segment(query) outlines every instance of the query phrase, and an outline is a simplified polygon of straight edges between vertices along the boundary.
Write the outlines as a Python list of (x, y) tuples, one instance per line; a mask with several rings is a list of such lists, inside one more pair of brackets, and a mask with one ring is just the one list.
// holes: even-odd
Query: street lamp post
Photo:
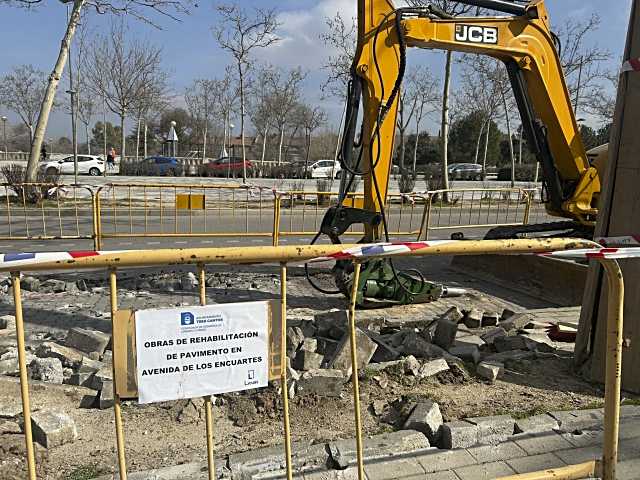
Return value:
[(6, 127), (7, 117), (2, 115), (1, 119), (3, 123), (3, 139), (5, 155), (5, 161), (8, 161), (8, 149), (6, 131)]

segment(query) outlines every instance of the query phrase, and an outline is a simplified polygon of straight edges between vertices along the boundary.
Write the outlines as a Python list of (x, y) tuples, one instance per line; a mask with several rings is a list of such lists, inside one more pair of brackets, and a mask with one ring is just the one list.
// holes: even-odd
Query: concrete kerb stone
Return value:
[(78, 327), (74, 327), (70, 329), (65, 341), (65, 344), (70, 347), (86, 353), (98, 352), (101, 356), (104, 352), (111, 339), (111, 336), (102, 332), (95, 330), (86, 329)]
[(560, 430), (566, 432), (574, 432), (572, 431), (587, 429), (603, 425), (604, 419), (603, 409), (591, 409), (589, 410), (555, 411), (548, 414), (558, 421)]
[(429, 400), (417, 403), (411, 412), (404, 424), (403, 428), (415, 430), (422, 432), (429, 440), (430, 444), (434, 445), (438, 443), (440, 437), (443, 420), (438, 403)]
[[(276, 472), (286, 467), (286, 462), (284, 448), (283, 444), (277, 446), (258, 449), (246, 452), (229, 455), (228, 464), (233, 479), (251, 479), (255, 474), (266, 472)], [(300, 443), (294, 443), (292, 446), (292, 466), (298, 472), (319, 467), (325, 467), (330, 457), (325, 444), (320, 444), (312, 445)]]
[(515, 421), (510, 415), (497, 415), (499, 416), (476, 417), (467, 418), (466, 421), (476, 425), (478, 428), (478, 443), (494, 445), (505, 441), (514, 434)]
[(516, 430), (516, 433), (538, 433), (551, 431), (559, 428), (558, 422), (555, 418), (548, 414), (540, 414), (525, 418), (516, 420), (515, 426)]
[[(363, 454), (366, 460), (389, 458), (404, 453), (410, 453), (414, 454), (418, 451), (430, 448), (430, 443), (425, 435), (415, 430), (399, 430), (399, 431), (372, 436), (364, 439)], [(355, 439), (349, 439), (330, 442), (328, 447), (333, 464), (340, 468), (344, 468), (356, 464), (357, 460), (356, 444)]]
[(471, 447), (478, 443), (478, 433), (479, 429), (477, 425), (464, 421), (451, 421), (443, 424), (441, 438), (440, 447), (446, 449), (454, 449)]
[(427, 474), (476, 464), (476, 461), (472, 455), (465, 449), (452, 450), (440, 450), (434, 449), (414, 457), (423, 467)]
[[(363, 330), (358, 327), (356, 331), (357, 361), (358, 369), (364, 369), (372, 358), (378, 346)], [(347, 377), (351, 375), (351, 358), (350, 337), (349, 333), (345, 333), (339, 345), (333, 358), (330, 363), (331, 368), (341, 370)]]
[(46, 448), (50, 448), (63, 445), (74, 441), (77, 437), (77, 432), (75, 423), (71, 417), (65, 413), (49, 410), (33, 411), (31, 417), (31, 421), (34, 440)]

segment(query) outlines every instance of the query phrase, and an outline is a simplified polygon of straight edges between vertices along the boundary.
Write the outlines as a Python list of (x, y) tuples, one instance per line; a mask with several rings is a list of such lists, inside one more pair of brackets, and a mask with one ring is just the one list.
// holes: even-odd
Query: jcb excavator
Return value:
[[(363, 223), (365, 233), (362, 244), (388, 240), (387, 223), (384, 211), (391, 167), (399, 97), (406, 65), (406, 48), (415, 47), (487, 55), (502, 61), (506, 66), (522, 121), (524, 134), (542, 169), (544, 200), (548, 214), (567, 219), (549, 224), (523, 226), (518, 229), (494, 230), (488, 235), (492, 238), (512, 237), (519, 234), (571, 230), (586, 236), (595, 224), (604, 156), (591, 163), (584, 148), (572, 107), (558, 52), (559, 40), (551, 31), (549, 17), (543, 0), (531, 0), (526, 3), (501, 0), (458, 0), (462, 4), (494, 10), (509, 15), (492, 17), (452, 17), (434, 6), (395, 8), (390, 0), (358, 0), (358, 41), (349, 84), (343, 141), (339, 156), (344, 175), (341, 180), (339, 203), (326, 212), (319, 234), (326, 234), (333, 243), (341, 243), (339, 238), (352, 224)], [(446, 293), (445, 288), (427, 281), (416, 271), (398, 271), (390, 260), (371, 260), (362, 266), (357, 302), (361, 306), (414, 303), (434, 300)], [(351, 288), (351, 262), (337, 262), (333, 272), (339, 291), (347, 295)], [(364, 177), (364, 200), (357, 208), (346, 206), (345, 198), (355, 175)], [(359, 136), (356, 131), (362, 102), (362, 118)]]

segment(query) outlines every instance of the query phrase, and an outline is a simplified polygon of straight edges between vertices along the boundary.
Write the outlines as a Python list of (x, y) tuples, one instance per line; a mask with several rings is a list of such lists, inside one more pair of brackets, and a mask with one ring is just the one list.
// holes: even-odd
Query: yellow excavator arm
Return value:
[[(400, 85), (404, 71), (405, 48), (411, 47), (446, 50), (491, 56), (502, 61), (506, 66), (523, 123), (524, 133), (542, 168), (546, 194), (545, 204), (550, 214), (575, 220), (583, 225), (594, 225), (600, 186), (598, 170), (591, 165), (581, 139), (559, 57), (550, 28), (549, 17), (543, 0), (532, 0), (527, 5), (499, 0), (465, 0), (461, 3), (490, 8), (515, 15), (496, 17), (450, 17), (433, 7), (396, 9), (389, 0), (358, 0), (358, 42), (352, 72), (362, 91), (363, 123), (361, 140), (365, 189), (364, 210), (380, 212), (386, 196), (392, 157)], [(369, 239), (375, 239), (376, 233), (370, 230)]]
[[(388, 0), (358, 0), (358, 40), (349, 85), (340, 159), (342, 170), (339, 203), (327, 210), (318, 235), (326, 234), (334, 244), (340, 242), (339, 236), (357, 222), (365, 226), (362, 242), (374, 242), (389, 238), (385, 207), (393, 153), (399, 97), (406, 64), (406, 49), (410, 47), (437, 49), (491, 56), (505, 63), (523, 123), (523, 132), (542, 167), (546, 207), (549, 214), (570, 219), (564, 222), (543, 225), (518, 227), (530, 232), (564, 229), (588, 230), (594, 225), (600, 188), (598, 168), (602, 168), (602, 161), (590, 162), (581, 139), (543, 0), (533, 0), (525, 5), (504, 0), (457, 0), (461, 3), (494, 9), (510, 15), (499, 17), (450, 17), (433, 6), (397, 8)], [(357, 288), (357, 305), (364, 306), (425, 302), (454, 293), (451, 289), (426, 281), (418, 271), (398, 271), (390, 259), (374, 259), (364, 263)], [(350, 261), (337, 261), (333, 272), (339, 291), (348, 295), (352, 288), (353, 267)], [(364, 177), (364, 199), (362, 205), (353, 205), (347, 194), (356, 175)], [(487, 236), (499, 236), (506, 233), (494, 228)], [(362, 104), (360, 136), (356, 131)], [(314, 285), (322, 293), (336, 293), (324, 290)]]

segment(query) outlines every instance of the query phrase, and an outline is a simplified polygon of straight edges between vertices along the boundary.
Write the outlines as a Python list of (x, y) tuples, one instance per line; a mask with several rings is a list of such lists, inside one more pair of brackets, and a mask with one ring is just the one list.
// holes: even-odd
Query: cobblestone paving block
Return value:
[(461, 480), (493, 480), (498, 477), (510, 475), (515, 473), (513, 469), (505, 462), (494, 462), (480, 465), (475, 465), (454, 469), (454, 471)]
[(369, 480), (378, 480), (413, 479), (424, 478), (425, 472), (419, 462), (411, 458), (405, 459), (395, 460), (384, 462), (368, 462), (365, 466), (365, 474)]
[(601, 458), (603, 451), (601, 446), (589, 446), (587, 447), (577, 448), (554, 451), (554, 454), (567, 464), (577, 464), (596, 459)]
[(566, 463), (552, 453), (547, 453), (538, 455), (524, 457), (515, 459), (507, 460), (507, 463), (518, 473), (528, 473), (566, 466)]
[(596, 430), (592, 431), (583, 431), (579, 433), (561, 433), (562, 438), (566, 440), (575, 447), (581, 447), (597, 445), (602, 445), (603, 441), (603, 437), (604, 433), (603, 430)]
[(416, 459), (422, 466), (427, 473), (439, 472), (445, 470), (449, 470), (469, 465), (473, 465), (477, 462), (468, 451), (463, 449), (455, 450), (435, 450), (434, 450), (423, 455), (416, 456)]
[(421, 480), (461, 480), (453, 471), (440, 471), (442, 472), (431, 473), (421, 477)]
[(515, 458), (523, 457), (528, 454), (514, 442), (506, 442), (495, 446), (491, 445), (479, 446), (467, 449), (468, 452), (475, 458), (478, 463), (482, 463), (509, 460)]
[(515, 435), (511, 438), (529, 455), (535, 455), (545, 453), (554, 452), (560, 450), (572, 448), (573, 446), (559, 434), (555, 432), (547, 432), (549, 433), (531, 434), (521, 434)]

